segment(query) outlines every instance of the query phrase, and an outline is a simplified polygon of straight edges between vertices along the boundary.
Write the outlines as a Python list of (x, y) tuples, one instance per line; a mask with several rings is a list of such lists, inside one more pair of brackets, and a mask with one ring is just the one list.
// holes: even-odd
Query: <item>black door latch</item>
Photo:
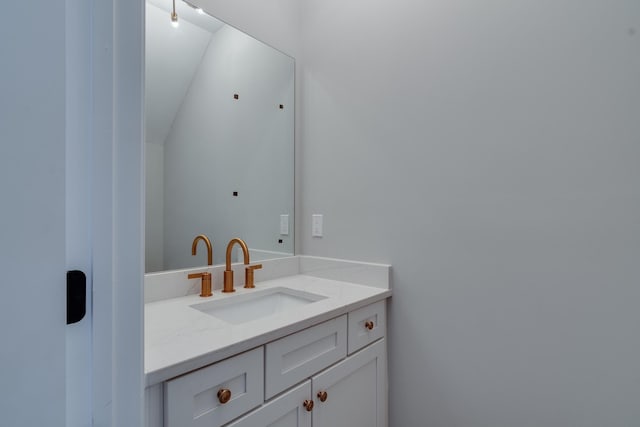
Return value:
[(76, 270), (67, 271), (67, 324), (71, 324), (76, 323), (83, 319), (86, 313), (86, 276), (82, 271)]

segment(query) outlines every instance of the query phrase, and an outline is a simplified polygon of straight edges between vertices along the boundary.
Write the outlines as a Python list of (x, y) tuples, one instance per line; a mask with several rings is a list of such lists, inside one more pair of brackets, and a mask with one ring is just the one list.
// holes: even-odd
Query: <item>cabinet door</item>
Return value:
[(310, 399), (311, 393), (311, 382), (308, 380), (290, 391), (263, 406), (242, 418), (226, 426), (227, 427), (311, 427), (311, 413), (306, 410), (302, 405), (305, 400)]
[[(385, 339), (381, 340), (349, 357), (343, 361), (312, 378), (312, 394), (315, 402), (315, 406), (312, 413), (314, 427), (334, 427), (338, 426), (359, 427), (386, 427), (388, 422), (387, 417), (387, 387), (386, 344)], [(326, 398), (323, 403), (321, 397), (326, 393)]]

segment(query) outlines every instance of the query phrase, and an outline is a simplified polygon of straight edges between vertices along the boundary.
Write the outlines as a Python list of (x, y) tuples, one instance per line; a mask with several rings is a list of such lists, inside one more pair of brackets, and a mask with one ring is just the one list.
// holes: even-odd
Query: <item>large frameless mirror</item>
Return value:
[(294, 182), (294, 59), (180, 0), (175, 1), (176, 19), (172, 20), (173, 0), (146, 0), (145, 143), (146, 169), (146, 273), (207, 265), (206, 249), (200, 247), (196, 257), (191, 254), (191, 243), (198, 234), (206, 234), (214, 245), (214, 264), (223, 264), (226, 244), (233, 237), (242, 237), (250, 247), (252, 261), (293, 254)]

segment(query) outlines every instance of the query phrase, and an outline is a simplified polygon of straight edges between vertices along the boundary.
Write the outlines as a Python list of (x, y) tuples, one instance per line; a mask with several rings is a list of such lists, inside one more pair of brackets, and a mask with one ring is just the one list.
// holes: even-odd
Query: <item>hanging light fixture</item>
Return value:
[(173, 7), (171, 15), (171, 25), (175, 28), (179, 27), (178, 16), (176, 12), (175, 0), (173, 0)]

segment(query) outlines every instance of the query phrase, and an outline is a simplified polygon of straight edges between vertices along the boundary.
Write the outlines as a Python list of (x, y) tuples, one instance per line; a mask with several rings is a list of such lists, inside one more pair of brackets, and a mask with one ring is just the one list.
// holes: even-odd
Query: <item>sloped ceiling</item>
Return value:
[(176, 1), (176, 7), (180, 24), (178, 28), (172, 28), (170, 20), (170, 12), (172, 5), (171, 0), (148, 0), (146, 4), (146, 44), (145, 59), (146, 63), (145, 82), (145, 108), (146, 142), (158, 144), (164, 144), (174, 119), (213, 34), (225, 24), (207, 15), (200, 15), (182, 1)]

